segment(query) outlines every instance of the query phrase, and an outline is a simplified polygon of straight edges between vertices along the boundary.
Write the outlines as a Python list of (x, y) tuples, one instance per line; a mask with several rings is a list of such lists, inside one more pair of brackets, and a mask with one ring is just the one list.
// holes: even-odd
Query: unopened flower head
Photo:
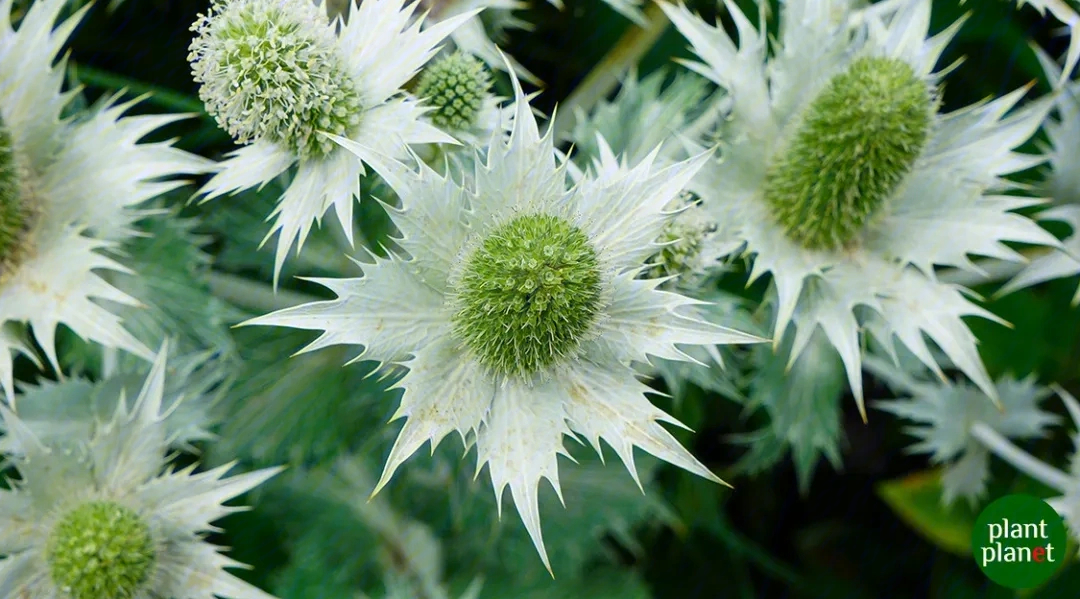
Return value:
[(231, 465), (193, 475), (194, 466), (178, 471), (166, 470), (169, 439), (162, 402), (167, 348), (162, 348), (131, 410), (120, 396), (114, 416), (98, 424), (89, 437), (72, 436), (46, 444), (14, 413), (0, 404), (0, 423), (14, 442), (6, 445), (17, 450), (9, 456), (21, 476), (10, 484), (0, 495), (0, 583), (4, 596), (43, 599), (145, 599), (164, 597), (221, 597), (231, 599), (273, 599), (270, 595), (224, 572), (222, 568), (240, 566), (217, 552), (219, 548), (204, 542), (200, 536), (212, 530), (210, 523), (238, 509), (221, 504), (257, 486), (279, 471), (270, 469), (224, 478)]
[(424, 69), (416, 89), (416, 95), (435, 109), (429, 114), (433, 122), (441, 128), (453, 131), (467, 129), (477, 124), (486, 100), (490, 95), (492, 80), (483, 62), (463, 52), (455, 52), (434, 61)]
[(665, 228), (661, 235), (659, 242), (663, 247), (649, 261), (655, 265), (648, 272), (650, 277), (657, 278), (674, 276), (676, 281), (690, 280), (695, 282), (706, 274), (710, 247), (709, 239), (717, 230), (717, 226), (710, 221), (710, 217), (701, 206), (700, 200), (685, 192), (669, 205), (669, 209), (678, 213)]
[(107, 98), (84, 115), (60, 118), (74, 94), (61, 91), (66, 64), (56, 54), (85, 13), (85, 7), (64, 21), (58, 21), (66, 0), (39, 0), (22, 16), (18, 30), (13, 28), (10, 2), (3, 4), (0, 13), (0, 388), (9, 402), (13, 397), (12, 353), (19, 352), (38, 360), (32, 339), (7, 323), (29, 322), (33, 337), (54, 369), (59, 369), (55, 346), (55, 332), (62, 323), (86, 340), (151, 358), (153, 354), (124, 329), (119, 318), (93, 299), (137, 306), (137, 302), (105, 281), (100, 271), (125, 272), (123, 265), (100, 253), (133, 235), (133, 223), (143, 215), (133, 207), (185, 183), (162, 179), (179, 174), (208, 172), (212, 163), (163, 143), (137, 143), (142, 137), (181, 118), (173, 115), (122, 116), (135, 102), (117, 103), (117, 97)]
[(409, 371), (398, 384), (405, 390), (396, 418), (407, 418), (376, 489), (383, 487), (402, 463), (426, 442), (437, 444), (453, 431), (477, 443), (479, 466), (488, 465), (498, 502), (506, 485), (543, 560), (548, 563), (540, 530), (537, 485), (546, 477), (559, 490), (557, 457), (565, 453), (563, 436), (578, 432), (600, 452), (599, 439), (607, 440), (636, 479), (633, 454), (635, 446), (708, 479), (719, 481), (658, 423), (676, 421), (649, 402), (629, 363), (646, 363), (650, 357), (690, 360), (677, 346), (760, 342), (759, 338), (704, 322), (691, 311), (698, 302), (656, 288), (660, 281), (636, 278), (674, 214), (664, 209), (708, 158), (708, 152), (664, 169), (654, 168), (655, 152), (633, 168), (606, 161), (601, 171), (569, 185), (566, 164), (558, 165), (551, 134), (541, 136), (526, 98), (513, 78), (517, 94), (511, 135), (494, 134), (467, 187), (421, 163), (419, 175), (403, 166), (387, 180), (405, 203), (390, 213), (403, 237), (398, 242), (410, 259), (392, 258), (363, 266), (364, 278), (318, 281), (339, 295), (337, 300), (296, 306), (248, 322), (323, 331), (305, 352), (337, 344), (364, 345), (363, 359), (405, 364)]
[[(416, 3), (405, 7), (405, 0), (365, 0), (352, 10), (347, 21), (330, 20), (322, 3), (309, 0), (215, 0), (210, 10), (192, 26), (196, 33), (188, 58), (207, 109), (238, 143), (245, 144), (220, 165), (221, 170), (202, 190), (207, 200), (264, 184), (296, 165), (296, 172), (273, 214), (275, 223), (267, 238), (278, 232), (274, 272), (275, 287), (285, 259), (293, 245), (299, 253), (313, 225), (333, 206), (351, 245), (353, 205), (360, 195), (359, 179), (367, 165), (381, 173), (388, 158), (403, 157), (409, 144), (452, 143), (456, 140), (422, 119), (428, 109), (402, 89), (437, 52), (439, 43), (476, 12), (463, 13), (426, 28), (414, 14)], [(351, 140), (366, 150), (358, 158), (338, 147), (329, 137)]]
[(729, 92), (724, 118), (719, 120), (723, 160), (708, 165), (691, 186), (720, 227), (724, 247), (743, 247), (753, 257), (752, 280), (771, 273), (777, 309), (773, 339), (781, 339), (790, 324), (796, 328), (790, 359), (793, 363), (819, 326), (842, 358), (855, 399), (864, 416), (860, 333), (866, 331), (892, 351), (898, 341), (935, 372), (942, 372), (927, 343), (928, 337), (996, 403), (997, 391), (981, 361), (963, 316), (1001, 320), (971, 302), (962, 288), (937, 282), (935, 268), (945, 266), (979, 272), (968, 256), (1022, 260), (1004, 241), (1057, 246), (1057, 241), (1033, 221), (1012, 211), (1042, 202), (1026, 195), (1005, 195), (1012, 186), (1004, 177), (1040, 163), (1045, 157), (1015, 152), (1038, 128), (1050, 105), (1045, 98), (1009, 114), (1028, 90), (1019, 89), (998, 99), (945, 114), (938, 114), (936, 62), (958, 30), (959, 22), (930, 37), (931, 0), (889, 0), (857, 9), (854, 0), (811, 0), (782, 4), (779, 35), (772, 53), (765, 28), (759, 30), (735, 5), (728, 5), (738, 31), (738, 44), (722, 28), (709, 25), (683, 7), (661, 5), (702, 59), (691, 67)]

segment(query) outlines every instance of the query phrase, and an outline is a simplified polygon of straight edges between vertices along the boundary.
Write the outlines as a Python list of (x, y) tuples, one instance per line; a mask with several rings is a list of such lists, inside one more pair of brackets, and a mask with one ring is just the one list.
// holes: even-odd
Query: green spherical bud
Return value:
[(589, 333), (601, 312), (601, 272), (598, 256), (585, 233), (564, 218), (538, 214), (518, 217), (492, 230), (465, 261), (460, 279), (454, 286), (459, 304), (453, 321), (455, 334), (480, 362), (496, 375), (530, 377), (574, 354), (583, 338)]
[(657, 278), (678, 275), (693, 275), (700, 264), (703, 244), (707, 236), (716, 230), (716, 225), (706, 215), (699, 202), (688, 194), (684, 194), (671, 203), (670, 209), (684, 208), (664, 228), (657, 243), (664, 245), (649, 261), (654, 266), (645, 273), (648, 278)]
[(928, 141), (936, 102), (932, 88), (906, 63), (895, 58), (867, 57), (855, 60), (847, 70), (833, 77), (806, 109), (788, 145), (767, 168), (764, 196), (775, 218), (791, 240), (811, 250), (835, 250), (856, 245), (862, 232), (910, 171)]
[(128, 599), (135, 596), (144, 584), (151, 578), (156, 562), (156, 554), (150, 529), (146, 522), (133, 510), (109, 501), (95, 501), (82, 504), (61, 517), (52, 530), (47, 541), (46, 556), (53, 583), (73, 599)]
[(24, 189), (28, 183), (15, 155), (14, 146), (11, 134), (0, 117), (0, 283), (2, 283), (24, 257), (26, 250), (26, 235), (32, 224), (33, 207)]
[(435, 108), (430, 114), (434, 123), (439, 127), (450, 130), (464, 130), (476, 124), (485, 100), (489, 95), (492, 82), (489, 74), (483, 62), (460, 51), (434, 61), (424, 70), (416, 87), (416, 95), (426, 100), (427, 104)]
[(191, 27), (198, 34), (191, 44), (188, 58), (208, 112), (239, 144), (265, 139), (289, 149), (302, 158), (320, 158), (337, 146), (317, 131), (346, 136), (359, 125), (363, 109), (358, 92), (336, 48), (337, 41), (325, 14), (309, 0), (215, 0), (212, 9)]

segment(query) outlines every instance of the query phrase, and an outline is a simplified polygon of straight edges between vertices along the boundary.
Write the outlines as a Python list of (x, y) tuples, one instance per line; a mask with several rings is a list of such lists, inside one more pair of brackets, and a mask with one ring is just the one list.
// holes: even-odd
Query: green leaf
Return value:
[(396, 403), (386, 391), (392, 382), (378, 377), (374, 362), (364, 362), (345, 366), (358, 350), (345, 347), (332, 347), (315, 352), (291, 356), (311, 340), (310, 332), (266, 327), (245, 327), (234, 330), (243, 362), (235, 384), (223, 402), (229, 414), (219, 432), (221, 440), (211, 448), (224, 461), (240, 457), (261, 465), (320, 463), (352, 449), (383, 430)]
[(881, 483), (877, 486), (877, 493), (901, 520), (930, 542), (947, 551), (966, 558), (972, 556), (971, 539), (977, 513), (965, 502), (956, 502), (946, 508), (942, 503), (941, 471), (936, 469), (916, 473), (903, 478)]

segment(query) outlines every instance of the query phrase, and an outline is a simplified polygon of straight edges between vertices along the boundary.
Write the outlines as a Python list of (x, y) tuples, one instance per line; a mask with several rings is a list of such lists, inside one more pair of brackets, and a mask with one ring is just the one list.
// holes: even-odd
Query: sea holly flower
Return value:
[[(404, 0), (363, 0), (347, 21), (330, 20), (320, 4), (307, 0), (214, 0), (210, 10), (191, 27), (197, 32), (188, 57), (208, 111), (242, 148), (231, 154), (203, 190), (207, 200), (264, 184), (295, 166), (296, 172), (272, 215), (276, 221), (263, 243), (278, 232), (274, 274), (275, 287), (286, 256), (295, 242), (298, 254), (311, 228), (333, 206), (350, 244), (353, 240), (352, 218), (354, 202), (360, 195), (359, 177), (365, 173), (364, 163), (380, 173), (389, 157), (400, 157), (409, 144), (456, 142), (422, 118), (427, 109), (401, 89), (438, 50), (437, 44), (474, 13), (465, 13), (423, 29), (413, 14), (416, 5), (404, 6)], [(335, 145), (325, 134), (343, 135), (361, 149), (362, 162)]]
[(218, 548), (202, 540), (201, 536), (214, 530), (210, 523), (241, 508), (222, 506), (224, 502), (255, 487), (280, 471), (275, 468), (224, 478), (231, 465), (193, 475), (194, 466), (177, 471), (166, 469), (169, 440), (162, 403), (167, 350), (162, 348), (130, 412), (122, 396), (111, 419), (99, 423), (90, 437), (71, 436), (46, 445), (11, 411), (0, 404), (0, 418), (19, 453), (10, 457), (21, 478), (0, 492), (0, 591), (0, 596), (45, 599), (146, 599), (166, 597), (248, 599), (273, 599), (270, 595), (238, 579), (222, 570), (241, 565), (218, 553)]
[[(14, 398), (12, 354), (19, 351), (37, 361), (30, 333), (53, 368), (59, 370), (54, 339), (59, 324), (92, 342), (151, 358), (153, 353), (125, 330), (120, 319), (94, 300), (136, 305), (137, 301), (106, 282), (98, 273), (102, 271), (129, 272), (121, 263), (102, 253), (133, 235), (133, 223), (144, 214), (132, 208), (185, 182), (161, 179), (178, 174), (208, 172), (213, 163), (172, 147), (169, 143), (138, 144), (140, 139), (183, 115), (122, 116), (135, 102), (118, 103), (114, 96), (81, 116), (61, 119), (62, 111), (77, 92), (61, 92), (66, 61), (56, 61), (59, 50), (85, 14), (85, 8), (57, 24), (66, 0), (38, 0), (21, 19), (18, 31), (12, 27), (12, 0), (0, 0), (0, 387), (9, 402)], [(18, 324), (29, 323), (31, 332), (24, 331)]]
[[(402, 236), (397, 242), (408, 256), (363, 264), (363, 278), (314, 280), (336, 293), (338, 299), (301, 305), (254, 319), (246, 323), (322, 331), (302, 352), (343, 344), (364, 346), (358, 359), (404, 364), (409, 370), (397, 384), (405, 391), (394, 419), (406, 418), (375, 491), (387, 484), (400, 465), (424, 443), (437, 444), (453, 431), (478, 448), (478, 470), (487, 464), (499, 506), (506, 486), (543, 561), (550, 568), (541, 533), (538, 504), (538, 484), (546, 477), (559, 495), (558, 455), (567, 455), (563, 436), (578, 433), (600, 452), (600, 438), (608, 442), (637, 481), (633, 454), (634, 446), (710, 480), (722, 482), (675, 440), (659, 422), (679, 423), (646, 400), (647, 386), (637, 380), (631, 362), (646, 363), (650, 356), (675, 360), (690, 359), (678, 346), (753, 343), (761, 339), (705, 322), (687, 312), (701, 303), (657, 288), (662, 279), (636, 279), (664, 227), (675, 215), (663, 209), (710, 156), (706, 153), (664, 169), (653, 169), (653, 155), (632, 168), (613, 167), (568, 185), (567, 162), (558, 163), (550, 130), (543, 136), (515, 77), (516, 98), (511, 135), (494, 134), (467, 187), (421, 163), (418, 173), (403, 167), (386, 180), (403, 200), (403, 208), (387, 207)], [(339, 138), (337, 143), (362, 155), (354, 142)]]
[(1022, 261), (1003, 241), (1058, 246), (1058, 242), (1031, 220), (1011, 211), (1042, 202), (1028, 196), (1003, 194), (1013, 188), (1003, 177), (1039, 163), (1045, 158), (1013, 152), (1035, 132), (1050, 107), (1046, 98), (1007, 115), (1026, 93), (1026, 88), (949, 114), (938, 113), (938, 74), (932, 70), (961, 23), (929, 38), (930, 0), (892, 1), (853, 13), (845, 0), (811, 0), (783, 4), (777, 48), (769, 55), (765, 29), (759, 31), (732, 2), (727, 5), (738, 30), (738, 46), (722, 27), (712, 27), (684, 8), (662, 3), (662, 7), (702, 60), (688, 66), (729, 91), (731, 106), (721, 130), (723, 160), (706, 165), (693, 185), (723, 233), (753, 256), (751, 281), (771, 272), (777, 307), (773, 340), (781, 339), (790, 323), (797, 329), (790, 361), (795, 361), (819, 326), (842, 358), (853, 394), (864, 418), (860, 334), (862, 328), (891, 349), (897, 341), (943, 377), (925, 340), (929, 338), (995, 402), (998, 394), (978, 355), (975, 338), (961, 318), (968, 315), (1000, 320), (971, 301), (968, 290), (936, 281), (935, 267), (950, 266), (979, 273), (968, 255)]

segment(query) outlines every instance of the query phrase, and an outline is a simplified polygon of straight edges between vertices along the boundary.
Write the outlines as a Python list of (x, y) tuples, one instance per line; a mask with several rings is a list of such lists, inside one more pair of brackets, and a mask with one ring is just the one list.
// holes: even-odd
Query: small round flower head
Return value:
[(995, 100), (946, 114), (938, 114), (936, 62), (960, 24), (928, 38), (931, 0), (889, 0), (855, 11), (851, 0), (809, 0), (782, 4), (777, 48), (769, 55), (765, 29), (758, 31), (735, 5), (728, 6), (738, 30), (738, 44), (721, 28), (710, 26), (684, 8), (661, 3), (664, 10), (704, 62), (691, 67), (729, 92), (727, 112), (720, 121), (723, 160), (706, 166), (692, 185), (730, 247), (742, 245), (753, 258), (751, 281), (770, 272), (776, 299), (775, 340), (793, 324), (796, 334), (790, 358), (793, 363), (819, 326), (839, 353), (860, 412), (865, 416), (861, 375), (861, 331), (866, 331), (892, 351), (898, 341), (938, 374), (942, 373), (926, 341), (931, 340), (996, 403), (998, 391), (983, 366), (964, 316), (998, 319), (969, 300), (965, 289), (937, 282), (935, 268), (946, 265), (979, 273), (969, 256), (1022, 260), (1004, 241), (1055, 246), (1058, 242), (1033, 221), (1012, 211), (1042, 200), (1003, 193), (1012, 187), (1003, 177), (1036, 165), (1045, 158), (1013, 152), (1035, 132), (1050, 107), (1046, 98), (1007, 115), (1028, 90), (1021, 89)]
[[(332, 206), (352, 244), (352, 213), (365, 163), (380, 173), (387, 158), (401, 157), (409, 144), (450, 143), (456, 141), (421, 119), (426, 109), (401, 89), (438, 50), (437, 44), (474, 13), (464, 13), (422, 30), (413, 13), (416, 5), (404, 6), (404, 0), (363, 0), (346, 22), (329, 19), (322, 3), (309, 0), (214, 0), (210, 10), (196, 21), (188, 58), (206, 108), (242, 147), (220, 165), (220, 171), (203, 189), (207, 200), (264, 184), (296, 164), (297, 170), (273, 215), (277, 219), (267, 238), (278, 231), (274, 276), (275, 286), (284, 261), (294, 242), (299, 252), (313, 224)], [(360, 161), (334, 144), (327, 135), (350, 140), (364, 150)]]
[(11, 324), (26, 321), (49, 363), (59, 370), (54, 340), (57, 327), (62, 323), (88, 341), (151, 358), (153, 353), (124, 330), (119, 318), (93, 300), (137, 305), (137, 301), (108, 284), (96, 271), (126, 272), (127, 268), (100, 253), (133, 235), (132, 224), (142, 214), (131, 208), (184, 183), (160, 179), (182, 173), (208, 172), (212, 163), (162, 143), (138, 144), (140, 138), (182, 117), (171, 115), (121, 117), (135, 102), (118, 103), (112, 97), (77, 118), (60, 118), (73, 94), (61, 91), (66, 64), (56, 55), (86, 10), (57, 23), (66, 0), (40, 0), (33, 3), (15, 31), (11, 20), (12, 2), (0, 2), (0, 388), (9, 402), (13, 396), (12, 354), (17, 351), (38, 360), (31, 339)]
[(495, 43), (502, 41), (508, 29), (529, 29), (530, 24), (514, 16), (512, 12), (528, 8), (528, 3), (521, 0), (419, 0), (418, 4), (428, 11), (427, 16), (428, 23), (437, 23), (465, 13), (474, 14), (449, 34), (455, 48), (481, 60), (490, 68), (514, 73), (523, 80), (539, 85), (539, 79), (514, 59), (504, 54)]
[(599, 451), (602, 438), (615, 450), (636, 480), (633, 453), (635, 446), (710, 480), (719, 481), (658, 423), (676, 421), (649, 403), (630, 363), (646, 363), (650, 356), (675, 360), (692, 360), (676, 346), (751, 343), (761, 339), (704, 322), (688, 312), (697, 302), (656, 288), (660, 281), (637, 279), (646, 259), (657, 251), (657, 239), (674, 214), (663, 210), (708, 158), (707, 153), (663, 169), (654, 168), (655, 153), (631, 169), (608, 163), (606, 171), (589, 175), (568, 186), (567, 164), (558, 165), (551, 134), (542, 135), (515, 77), (516, 98), (512, 134), (495, 133), (467, 188), (421, 164), (419, 175), (403, 166), (388, 181), (404, 201), (404, 208), (390, 210), (409, 260), (395, 257), (364, 266), (363, 278), (318, 280), (338, 295), (336, 300), (297, 306), (254, 319), (248, 323), (322, 331), (305, 352), (337, 344), (364, 345), (362, 358), (406, 365), (409, 371), (398, 384), (405, 390), (395, 418), (406, 418), (376, 489), (384, 487), (399, 466), (424, 443), (437, 444), (453, 431), (476, 441), (479, 467), (488, 466), (499, 505), (506, 485), (543, 560), (548, 564), (541, 534), (538, 507), (538, 484), (546, 477), (559, 492), (558, 463), (565, 435), (580, 434)]
[(426, 101), (433, 109), (429, 114), (432, 121), (440, 128), (452, 131), (463, 130), (475, 126), (478, 122), (486, 100), (490, 95), (492, 80), (482, 61), (462, 52), (456, 52), (438, 59), (429, 64), (422, 73), (415, 92), (418, 97)]
[(201, 535), (213, 530), (210, 523), (238, 509), (221, 503), (252, 489), (277, 473), (279, 469), (268, 469), (223, 479), (231, 465), (193, 475), (194, 466), (180, 471), (166, 470), (169, 439), (162, 414), (166, 348), (162, 348), (131, 410), (120, 396), (114, 416), (98, 425), (89, 436), (74, 435), (46, 444), (15, 414), (0, 404), (0, 421), (18, 451), (9, 456), (21, 478), (10, 482), (11, 489), (0, 492), (0, 596), (44, 599), (154, 599), (164, 597), (247, 599), (273, 599), (270, 595), (224, 572), (222, 568), (241, 566), (218, 553), (218, 548), (203, 541)]

